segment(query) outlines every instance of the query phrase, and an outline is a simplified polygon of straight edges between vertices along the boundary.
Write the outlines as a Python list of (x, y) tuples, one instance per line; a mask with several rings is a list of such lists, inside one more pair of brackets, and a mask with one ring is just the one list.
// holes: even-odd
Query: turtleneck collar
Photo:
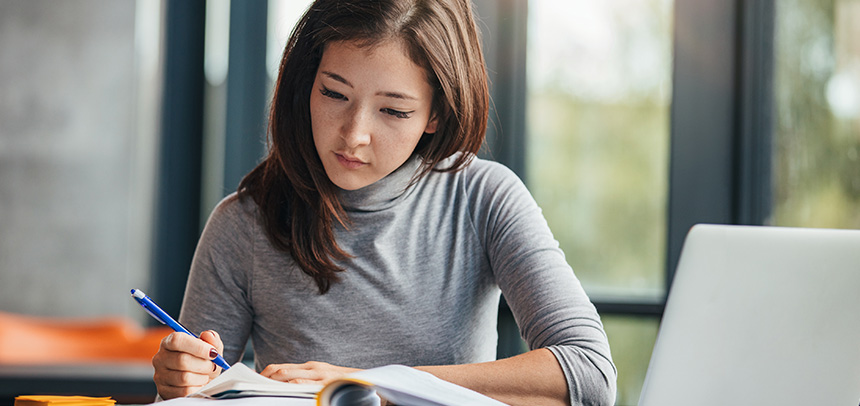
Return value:
[(357, 190), (340, 190), (340, 197), (342, 205), (347, 212), (370, 212), (384, 210), (394, 205), (411, 191), (409, 184), (416, 173), (421, 169), (423, 160), (417, 156), (413, 156), (402, 165), (385, 177), (374, 183)]

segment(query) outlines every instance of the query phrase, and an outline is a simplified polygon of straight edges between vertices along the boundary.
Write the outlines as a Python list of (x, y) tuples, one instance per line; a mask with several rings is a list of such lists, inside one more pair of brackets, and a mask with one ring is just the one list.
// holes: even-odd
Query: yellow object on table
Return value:
[(15, 398), (14, 406), (111, 406), (117, 402), (109, 397), (66, 396), (46, 395), (22, 395)]

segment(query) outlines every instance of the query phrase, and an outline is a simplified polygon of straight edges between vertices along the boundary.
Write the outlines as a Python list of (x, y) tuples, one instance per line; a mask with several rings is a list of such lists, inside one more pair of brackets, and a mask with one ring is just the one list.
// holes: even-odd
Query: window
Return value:
[[(35, 315), (81, 317), (114, 314), (133, 307), (128, 298), (129, 285), (145, 287), (148, 280), (154, 183), (156, 176), (158, 116), (161, 77), (159, 70), (160, 2), (61, 2), (7, 1), (0, 4), (0, 208), (0, 308), (4, 311)], [(146, 315), (128, 313), (143, 320)]]
[(671, 3), (667, 1), (620, 2), (562, 1), (537, 0), (530, 3), (528, 62), (527, 165), (528, 183), (580, 278), (591, 294), (600, 297), (660, 297), (665, 293), (664, 278), (665, 211), (667, 186), (671, 65)]
[(792, 0), (776, 2), (774, 75), (775, 109), (774, 129), (773, 210), (771, 224), (788, 226), (838, 228), (860, 228), (860, 109), (860, 27), (856, 23), (860, 17), (860, 1), (806, 1)]
[[(669, 118), (671, 91), (672, 2), (668, 0), (626, 1), (606, 1), (534, 0), (529, 3), (528, 36), (528, 75), (526, 167), (527, 185), (537, 199), (570, 264), (594, 301), (614, 303), (661, 302), (666, 292), (666, 210), (668, 179)], [(617, 403), (636, 404), (657, 331), (658, 318), (625, 314), (601, 314), (619, 372)]]

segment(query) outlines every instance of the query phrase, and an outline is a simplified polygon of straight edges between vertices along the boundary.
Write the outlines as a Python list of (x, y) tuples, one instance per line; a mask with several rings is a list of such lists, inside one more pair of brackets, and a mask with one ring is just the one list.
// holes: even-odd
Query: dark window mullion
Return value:
[(224, 194), (230, 193), (236, 190), (241, 179), (260, 162), (266, 151), (265, 144), (267, 125), (267, 98), (269, 84), (266, 69), (267, 27), (268, 0), (244, 0), (230, 2), (230, 31), (225, 132), (224, 165)]
[(175, 315), (179, 312), (190, 266), (200, 233), (200, 206), (203, 139), (204, 55), (205, 0), (170, 0), (165, 3), (165, 34), (164, 79), (161, 114), (161, 126), (152, 268), (152, 289), (150, 293), (167, 312)]
[(736, 108), (736, 66), (738, 43), (735, 36), (737, 24), (737, 3), (720, 0), (677, 0), (675, 6), (674, 58), (672, 108), (671, 119), (670, 174), (667, 222), (667, 287), (671, 288), (671, 283), (685, 237), (690, 228), (697, 223), (732, 223), (735, 219), (735, 146), (734, 135), (737, 131)]
[(742, 1), (739, 18), (740, 30), (739, 90), (738, 111), (739, 127), (737, 143), (737, 156), (738, 162), (735, 179), (738, 192), (736, 202), (736, 222), (740, 224), (758, 225), (767, 224), (772, 208), (771, 189), (773, 94), (774, 28), (775, 8), (773, 0)]
[(528, 1), (520, 0), (475, 0), (475, 7), (479, 28), (483, 34), (483, 43), (490, 84), (491, 106), (487, 134), (487, 158), (504, 164), (516, 173), (521, 179), (525, 180), (526, 138), (526, 116), (527, 82), (526, 71), (528, 7)]
[(737, 2), (727, 2), (720, 0), (677, 0), (675, 16), (673, 89), (668, 226), (667, 286), (671, 286), (683, 242), (690, 227), (698, 223), (747, 224), (763, 225), (769, 216), (771, 203), (771, 146), (773, 95), (774, 0), (753, 0)]

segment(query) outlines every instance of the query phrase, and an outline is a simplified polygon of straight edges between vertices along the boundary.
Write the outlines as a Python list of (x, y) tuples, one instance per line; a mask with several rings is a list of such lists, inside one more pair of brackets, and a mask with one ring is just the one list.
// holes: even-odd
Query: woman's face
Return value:
[(412, 154), (423, 133), (435, 133), (437, 120), (431, 114), (433, 90), (427, 80), (427, 72), (411, 61), (399, 41), (387, 41), (377, 46), (360, 48), (348, 42), (335, 42), (327, 44), (322, 56), (310, 97), (311, 120), (314, 143), (329, 179), (341, 189), (355, 190), (369, 185), (388, 175), (404, 163)]

